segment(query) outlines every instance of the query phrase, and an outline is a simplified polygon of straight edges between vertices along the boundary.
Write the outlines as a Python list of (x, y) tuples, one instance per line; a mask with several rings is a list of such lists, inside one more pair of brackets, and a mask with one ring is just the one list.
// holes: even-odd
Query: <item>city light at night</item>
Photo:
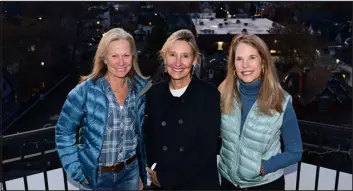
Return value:
[[(261, 190), (275, 189), (282, 190), (352, 190), (352, 79), (352, 2), (338, 1), (182, 1), (133, 1), (129, 2), (111, 1), (88, 1), (20, 2), (3, 1), (0, 12), (2, 55), (2, 75), (1, 79), (2, 107), (1, 126), (3, 157), (1, 186), (3, 190), (63, 190), (68, 189), (79, 190), (83, 188), (117, 190), (102, 184), (111, 184), (102, 179), (102, 171), (105, 178), (129, 165), (128, 161), (135, 161), (137, 171), (141, 176), (133, 180), (143, 181), (143, 190), (166, 189), (188, 189), (203, 190), (202, 186), (214, 183), (218, 189), (234, 190), (238, 189)], [(146, 168), (145, 164), (155, 167), (156, 177), (161, 182), (151, 184), (140, 167)], [(131, 141), (131, 152), (126, 146), (105, 154), (112, 137), (118, 146)], [(231, 154), (237, 160), (229, 161), (226, 154)], [(205, 141), (208, 136), (216, 136), (212, 141)], [(117, 158), (112, 161), (107, 160), (111, 154)], [(257, 165), (246, 170), (248, 163)], [(248, 150), (253, 156), (244, 158)], [(167, 40), (173, 34), (179, 38)], [(213, 123), (207, 121), (212, 118), (218, 119)], [(176, 35), (176, 30), (187, 30)], [(99, 154), (91, 160), (92, 153)], [(239, 137), (232, 139), (233, 134)]]

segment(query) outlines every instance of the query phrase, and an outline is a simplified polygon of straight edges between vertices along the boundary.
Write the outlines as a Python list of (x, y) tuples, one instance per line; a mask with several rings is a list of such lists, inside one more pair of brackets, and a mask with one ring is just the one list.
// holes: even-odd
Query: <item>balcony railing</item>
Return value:
[[(286, 189), (293, 189), (297, 190), (306, 189), (319, 190), (323, 189), (327, 190), (352, 189), (352, 171), (352, 150), (351, 146), (352, 134), (352, 130), (347, 128), (305, 121), (299, 121), (301, 131), (303, 140), (304, 151), (302, 161), (297, 164), (285, 169)], [(56, 173), (54, 182), (60, 185), (61, 189), (69, 190), (74, 188), (72, 181), (68, 179), (62, 167), (55, 148), (55, 126), (46, 128), (2, 137), (3, 158), (2, 165), (2, 174), (1, 181), (3, 190), (22, 190), (30, 190), (37, 189), (32, 186), (37, 185), (44, 181), (44, 187), (38, 189), (53, 190), (51, 185), (54, 179), (48, 180), (48, 173)], [(12, 189), (11, 181), (21, 179), (24, 185), (16, 185), (17, 187)], [(326, 176), (329, 171), (331, 174), (331, 178)], [(328, 180), (332, 182), (332, 185), (327, 185)], [(59, 179), (63, 179), (63, 183), (58, 183)], [(30, 181), (36, 181), (35, 185)], [(57, 177), (58, 175), (63, 177)]]

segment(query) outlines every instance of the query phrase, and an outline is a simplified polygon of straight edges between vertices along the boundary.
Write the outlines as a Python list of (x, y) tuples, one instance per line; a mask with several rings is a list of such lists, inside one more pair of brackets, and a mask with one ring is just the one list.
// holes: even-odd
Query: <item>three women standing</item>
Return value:
[[(164, 189), (219, 189), (219, 182), (217, 165), (218, 141), (221, 129), (222, 144), (220, 155), (219, 171), (222, 177), (222, 188), (225, 189), (284, 190), (283, 168), (300, 161), (302, 153), (302, 144), (297, 119), (291, 101), (291, 96), (280, 87), (267, 45), (256, 35), (240, 35), (233, 39), (231, 44), (226, 78), (219, 87), (219, 91), (212, 85), (199, 79), (192, 74), (199, 57), (199, 53), (194, 36), (189, 30), (180, 30), (173, 33), (162, 47), (160, 54), (165, 63), (170, 79), (156, 84), (149, 90), (149, 85), (140, 74), (137, 64), (136, 48), (132, 36), (121, 29), (112, 29), (105, 34), (98, 46), (92, 73), (83, 78), (82, 82), (70, 92), (62, 110), (56, 129), (56, 139), (57, 149), (64, 168), (69, 176), (81, 184), (81, 189), (110, 190), (110, 189), (135, 190), (139, 189), (139, 182), (146, 184), (146, 170), (151, 175), (153, 184)], [(77, 145), (75, 137), (78, 128), (80, 139)], [(281, 136), (284, 144), (284, 152), (281, 151)], [(146, 117), (145, 125), (143, 130), (144, 113)], [(156, 168), (150, 170), (153, 163)]]

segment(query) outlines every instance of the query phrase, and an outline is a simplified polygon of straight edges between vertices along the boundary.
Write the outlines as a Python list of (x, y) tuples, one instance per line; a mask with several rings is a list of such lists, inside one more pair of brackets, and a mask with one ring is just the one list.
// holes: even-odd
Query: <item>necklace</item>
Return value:
[[(111, 78), (110, 80), (110, 75), (108, 75), (108, 80), (111, 86), (112, 91), (115, 93), (120, 94), (121, 92), (122, 91), (115, 90), (112, 85)], [(122, 90), (126, 87), (127, 81), (127, 80), (125, 77), (123, 84)]]

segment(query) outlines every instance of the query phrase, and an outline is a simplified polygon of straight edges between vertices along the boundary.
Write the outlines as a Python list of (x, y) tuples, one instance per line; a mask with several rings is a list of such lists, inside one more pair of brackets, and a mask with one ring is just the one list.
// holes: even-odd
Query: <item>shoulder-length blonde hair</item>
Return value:
[(92, 77), (95, 82), (99, 77), (105, 76), (108, 70), (106, 64), (104, 64), (104, 60), (109, 46), (113, 41), (122, 40), (126, 40), (129, 42), (131, 50), (132, 58), (132, 67), (130, 71), (129, 71), (127, 75), (131, 82), (134, 82), (133, 76), (136, 75), (144, 79), (147, 79), (141, 73), (138, 64), (138, 58), (134, 39), (131, 35), (121, 28), (114, 28), (105, 33), (104, 33), (99, 43), (94, 57), (94, 65), (92, 71), (89, 75), (85, 76), (81, 76), (81, 78), (80, 83)]
[(262, 81), (257, 100), (258, 106), (261, 113), (268, 115), (273, 115), (272, 111), (283, 112), (282, 103), (284, 99), (284, 95), (281, 87), (276, 73), (276, 69), (272, 61), (272, 59), (267, 46), (264, 41), (257, 36), (249, 34), (251, 35), (239, 35), (233, 38), (229, 51), (227, 74), (225, 79), (218, 88), (221, 93), (221, 109), (223, 114), (230, 113), (234, 112), (234, 97), (241, 107), (241, 105), (239, 93), (237, 81), (237, 77), (233, 74), (235, 70), (235, 53), (236, 48), (240, 43), (244, 43), (249, 45), (257, 49), (261, 58), (261, 63), (264, 68), (261, 74), (261, 81)]
[(190, 30), (185, 29), (181, 29), (171, 34), (164, 44), (160, 51), (159, 50), (159, 55), (161, 59), (164, 59), (170, 46), (176, 41), (178, 41), (178, 40), (187, 42), (190, 46), (193, 52), (193, 59), (197, 59), (198, 62), (199, 60), (199, 55), (200, 55), (199, 51), (195, 38), (193, 34)]

